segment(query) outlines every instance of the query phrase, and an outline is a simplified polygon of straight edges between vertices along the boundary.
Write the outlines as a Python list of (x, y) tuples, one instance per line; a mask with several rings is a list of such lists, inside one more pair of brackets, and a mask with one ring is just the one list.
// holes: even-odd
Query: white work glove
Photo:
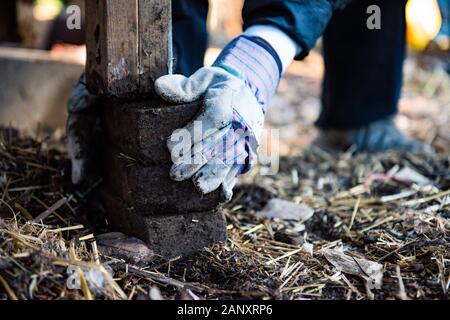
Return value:
[(192, 178), (195, 185), (204, 195), (221, 187), (225, 201), (230, 200), (237, 176), (249, 170), (251, 165), (255, 162), (264, 121), (265, 108), (270, 99), (275, 93), (283, 68), (278, 55), (266, 41), (258, 37), (243, 35), (232, 41), (222, 52), (212, 67), (202, 68), (188, 78), (181, 75), (169, 75), (159, 78), (155, 83), (156, 93), (166, 100), (175, 103), (189, 103), (203, 98), (204, 106), (197, 118), (183, 129), (175, 131), (168, 140), (167, 144), (174, 163), (170, 172), (171, 178), (179, 182)]
[(242, 80), (228, 71), (218, 67), (201, 69), (189, 78), (179, 75), (163, 77), (156, 81), (156, 92), (166, 100), (176, 103), (187, 103), (195, 101), (204, 96), (204, 106), (198, 117), (181, 130), (177, 130), (168, 140), (167, 144), (174, 162), (170, 174), (173, 180), (181, 181), (194, 177), (194, 183), (201, 192), (205, 194), (213, 191), (222, 185), (223, 194), (226, 200), (231, 198), (233, 188), (236, 182), (236, 176), (245, 169), (246, 163), (250, 164), (257, 152), (259, 144), (258, 139), (263, 128), (264, 116), (262, 109), (255, 97)]

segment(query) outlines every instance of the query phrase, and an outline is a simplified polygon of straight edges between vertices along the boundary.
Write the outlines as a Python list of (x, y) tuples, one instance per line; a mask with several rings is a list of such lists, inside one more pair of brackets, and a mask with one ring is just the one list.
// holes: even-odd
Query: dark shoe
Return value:
[(399, 150), (415, 152), (423, 152), (430, 153), (434, 151), (432, 147), (420, 141), (408, 137), (401, 133), (396, 126), (391, 118), (377, 121), (357, 129), (348, 130), (326, 129), (320, 130), (318, 135), (314, 141), (313, 144), (326, 151), (333, 153), (345, 151), (352, 147), (354, 151), (361, 152), (377, 152), (391, 150)]

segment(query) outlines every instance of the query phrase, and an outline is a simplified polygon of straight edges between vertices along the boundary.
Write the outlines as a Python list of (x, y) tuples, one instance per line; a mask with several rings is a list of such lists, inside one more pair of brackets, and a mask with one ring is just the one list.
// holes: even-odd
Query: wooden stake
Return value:
[(126, 98), (141, 97), (153, 93), (153, 83), (159, 76), (172, 73), (172, 41), (171, 18), (171, 0), (98, 0), (86, 2), (86, 27), (87, 59), (86, 72), (88, 88), (93, 94)]

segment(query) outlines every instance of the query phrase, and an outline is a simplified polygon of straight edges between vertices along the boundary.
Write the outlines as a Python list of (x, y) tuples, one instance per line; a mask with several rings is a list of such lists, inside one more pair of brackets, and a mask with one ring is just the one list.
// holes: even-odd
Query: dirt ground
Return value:
[[(331, 155), (308, 145), (316, 133), (313, 124), (320, 107), (319, 93), (323, 65), (319, 54), (312, 54), (306, 61), (291, 66), (281, 84), (268, 116), (268, 127), (280, 129), (281, 155), (278, 175), (263, 175), (259, 167), (241, 179), (232, 201), (224, 209), (228, 222), (229, 239), (224, 243), (203, 250), (194, 256), (165, 261), (157, 260), (144, 266), (133, 266), (115, 258), (98, 255), (95, 236), (103, 231), (104, 221), (89, 214), (86, 204), (93, 188), (75, 189), (68, 182), (68, 160), (60, 141), (38, 135), (26, 139), (12, 129), (3, 129), (0, 151), (0, 299), (244, 299), (448, 299), (450, 275), (450, 101), (450, 79), (433, 60), (413, 57), (408, 60), (405, 70), (405, 87), (397, 121), (402, 130), (432, 144), (439, 152), (433, 156), (404, 153), (387, 153), (372, 155), (347, 153)], [(265, 218), (258, 214), (271, 199), (283, 199), (306, 205), (314, 210), (313, 216), (305, 221), (284, 220), (280, 218)], [(73, 270), (81, 276), (79, 289), (72, 289), (67, 284)], [(32, 221), (38, 215), (44, 216), (43, 223)]]

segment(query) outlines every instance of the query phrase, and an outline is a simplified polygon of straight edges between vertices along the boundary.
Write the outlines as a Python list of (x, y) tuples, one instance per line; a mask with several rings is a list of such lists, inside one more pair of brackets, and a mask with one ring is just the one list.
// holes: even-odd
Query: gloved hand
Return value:
[(204, 98), (204, 106), (197, 118), (183, 129), (175, 131), (168, 140), (167, 144), (174, 163), (170, 172), (171, 178), (178, 182), (192, 178), (195, 185), (204, 195), (221, 187), (225, 200), (230, 200), (237, 176), (249, 170), (251, 165), (255, 161), (259, 145), (259, 139), (263, 128), (265, 108), (270, 99), (275, 93), (281, 76), (282, 66), (278, 56), (269, 44), (260, 38), (256, 37), (240, 36), (229, 44), (222, 52), (212, 67), (201, 68), (189, 78), (179, 75), (169, 75), (159, 78), (155, 83), (156, 92), (165, 100), (175, 103), (188, 103)]
[(101, 132), (100, 119), (97, 108), (93, 107), (99, 102), (97, 97), (89, 93), (86, 87), (85, 75), (83, 73), (73, 89), (67, 105), (68, 109), (68, 118), (66, 128), (66, 134), (67, 138), (66, 145), (72, 166), (72, 183), (79, 184), (95, 173), (95, 162), (98, 157), (94, 153), (98, 148), (99, 141), (101, 136)]

